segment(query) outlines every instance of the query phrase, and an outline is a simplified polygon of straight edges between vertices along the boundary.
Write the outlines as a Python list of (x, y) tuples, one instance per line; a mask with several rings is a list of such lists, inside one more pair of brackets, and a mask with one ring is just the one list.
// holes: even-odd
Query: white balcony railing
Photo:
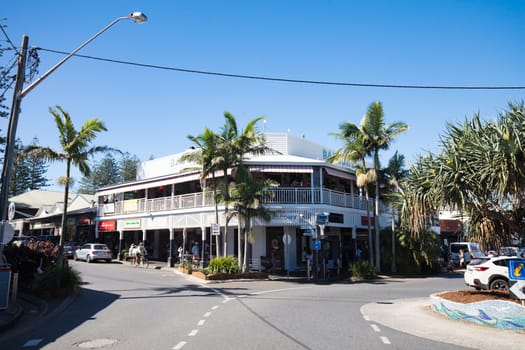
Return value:
[[(213, 194), (209, 192), (200, 192), (169, 197), (149, 199), (133, 199), (102, 205), (99, 215), (104, 216), (110, 216), (137, 213), (146, 213), (189, 209), (203, 207), (210, 207), (214, 205)], [(326, 189), (316, 188), (275, 187), (271, 189), (264, 201), (265, 204), (277, 204), (281, 205), (288, 204), (309, 205), (325, 205), (366, 210), (366, 205), (367, 201), (364, 197), (352, 195), (348, 193)], [(373, 211), (373, 201), (369, 199), (369, 208)]]

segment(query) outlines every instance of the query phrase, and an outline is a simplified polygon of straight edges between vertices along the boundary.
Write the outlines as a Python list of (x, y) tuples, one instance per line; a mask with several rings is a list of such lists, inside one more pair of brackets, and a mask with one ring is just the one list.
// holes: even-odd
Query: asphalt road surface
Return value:
[(219, 350), (280, 349), (461, 349), (456, 346), (420, 338), (379, 325), (367, 319), (359, 310), (363, 305), (371, 303), (387, 303), (396, 299), (426, 297), (435, 292), (464, 288), (462, 276), (451, 274), (441, 277), (417, 278), (390, 278), (361, 283), (342, 282), (327, 284), (289, 280), (281, 281), (245, 281), (214, 283), (204, 283), (197, 279), (179, 274), (170, 269), (135, 268), (127, 264), (70, 262), (83, 275), (83, 288), (74, 301), (61, 313), (23, 333), (2, 342), (1, 349), (117, 349), (136, 350), (207, 349)]

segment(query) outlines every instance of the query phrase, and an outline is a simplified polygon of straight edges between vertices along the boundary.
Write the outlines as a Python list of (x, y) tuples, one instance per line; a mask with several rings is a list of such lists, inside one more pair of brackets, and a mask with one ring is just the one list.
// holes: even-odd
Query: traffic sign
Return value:
[(523, 289), (525, 286), (525, 281), (521, 280), (520, 280), (516, 282), (509, 290), (513, 295), (522, 300), (525, 300), (525, 292), (524, 294)]
[(519, 259), (508, 260), (508, 271), (509, 279), (512, 280), (525, 280), (525, 260)]
[(319, 225), (326, 225), (328, 223), (329, 219), (329, 218), (328, 214), (317, 214), (316, 219), (316, 223)]
[(312, 249), (315, 250), (320, 250), (321, 248), (321, 241), (319, 240), (313, 240), (312, 243)]
[(220, 228), (219, 224), (211, 224), (212, 231), (212, 235), (216, 236), (219, 235), (220, 235)]

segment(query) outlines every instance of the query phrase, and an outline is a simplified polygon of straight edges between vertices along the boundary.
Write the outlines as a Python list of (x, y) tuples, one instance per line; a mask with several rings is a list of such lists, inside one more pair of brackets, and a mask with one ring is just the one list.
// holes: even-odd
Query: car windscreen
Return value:
[(94, 245), (93, 249), (98, 250), (108, 250), (107, 246), (103, 245)]
[(458, 252), (462, 249), (465, 252), (469, 252), (468, 245), (464, 244), (452, 244), (450, 247), (450, 251), (453, 253), (460, 253)]

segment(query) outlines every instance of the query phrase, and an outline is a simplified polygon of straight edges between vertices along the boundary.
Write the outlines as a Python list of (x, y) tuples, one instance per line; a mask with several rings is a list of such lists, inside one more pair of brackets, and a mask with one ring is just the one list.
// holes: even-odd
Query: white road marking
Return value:
[(380, 329), (377, 325), (373, 324), (371, 326), (374, 331), (376, 332), (380, 332)]
[(211, 314), (211, 312), (207, 312), (202, 316), (205, 317), (209, 317)]
[(179, 342), (175, 347), (174, 345), (173, 350), (179, 350), (187, 343), (184, 341)]
[(363, 316), (364, 320), (366, 321), (370, 321), (370, 318), (368, 316), (364, 315)]
[(44, 340), (42, 339), (30, 339), (32, 340), (28, 340), (23, 346), (23, 347), (27, 347), (36, 346), (41, 342)]
[(204, 325), (205, 321), (206, 320), (201, 320), (198, 322), (198, 326), (200, 326)]
[(216, 305), (212, 307), (211, 310), (215, 310), (219, 308), (219, 307), (220, 306)]
[(384, 336), (380, 336), (380, 338), (384, 344), (391, 344), (388, 338)]
[(194, 336), (198, 333), (198, 329), (194, 329), (187, 335), (190, 336)]

